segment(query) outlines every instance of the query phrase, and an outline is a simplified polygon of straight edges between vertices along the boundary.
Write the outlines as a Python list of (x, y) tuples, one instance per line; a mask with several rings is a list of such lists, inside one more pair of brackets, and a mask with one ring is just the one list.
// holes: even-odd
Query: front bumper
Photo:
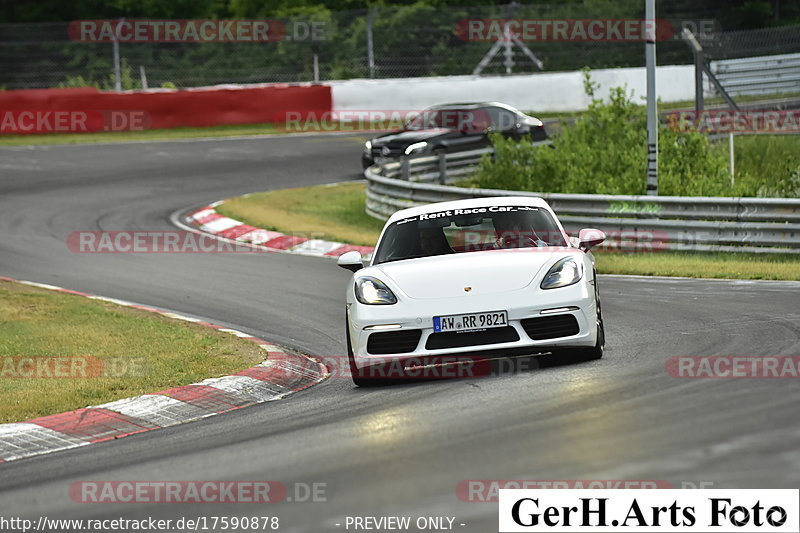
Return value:
[[(522, 349), (529, 349), (531, 353), (556, 348), (593, 347), (597, 340), (595, 292), (593, 286), (582, 281), (575, 285), (558, 289), (544, 290), (529, 288), (500, 295), (478, 295), (437, 300), (405, 299), (395, 305), (373, 306), (354, 303), (349, 308), (349, 328), (355, 364), (359, 368), (406, 360), (417, 361), (429, 357), (460, 354), (473, 356), (478, 352), (504, 350), (517, 353)], [(433, 317), (438, 316), (495, 311), (508, 311), (508, 328), (489, 328), (482, 333), (433, 333)], [(392, 350), (392, 336), (383, 335), (384, 342), (370, 341), (371, 335), (396, 334), (395, 353), (385, 353)], [(544, 328), (532, 327), (530, 319), (543, 319), (548, 323)], [(541, 312), (560, 308), (563, 310), (545, 314)], [(559, 323), (575, 325), (570, 327), (560, 327)]]
[(361, 161), (362, 159), (362, 165), (363, 169), (366, 169), (375, 164), (375, 161), (370, 154), (371, 153), (364, 151), (366, 152), (362, 152)]
[(400, 156), (394, 157), (386, 157), (379, 155), (375, 155), (365, 151), (366, 152), (362, 152), (362, 165), (364, 169), (365, 169), (376, 164), (381, 164), (395, 161), (399, 160)]

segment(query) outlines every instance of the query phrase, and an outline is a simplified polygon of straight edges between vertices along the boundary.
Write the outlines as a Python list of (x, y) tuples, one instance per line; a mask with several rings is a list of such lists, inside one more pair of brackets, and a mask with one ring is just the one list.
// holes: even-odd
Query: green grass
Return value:
[(280, 190), (254, 194), (229, 200), (216, 208), (218, 212), (257, 227), (308, 237), (371, 246), (376, 243), (383, 223), (371, 217), (364, 212), (364, 182), (353, 182), (331, 185)]
[[(356, 182), (330, 186), (318, 186), (259, 193), (229, 200), (217, 208), (223, 214), (255, 226), (283, 232), (362, 245), (375, 245), (383, 224), (364, 213), (364, 184)], [(605, 274), (623, 274), (742, 279), (800, 280), (800, 256), (772, 254), (688, 253), (662, 252), (640, 253), (626, 253), (598, 250), (595, 254), (599, 272)]]
[[(791, 180), (790, 176), (800, 168), (800, 135), (749, 135), (749, 136), (734, 136), (734, 179), (747, 189), (762, 192), (761, 196), (775, 196), (800, 197), (800, 179)], [(729, 141), (725, 138), (712, 144), (712, 150), (728, 159), (730, 154)]]
[[(775, 100), (789, 98), (795, 98), (800, 96), (800, 92), (791, 92), (768, 95), (739, 95), (732, 97), (737, 104), (745, 104), (751, 102), (758, 102), (766, 100)], [(686, 100), (677, 102), (665, 103), (659, 102), (659, 110), (694, 109), (696, 104), (695, 100)], [(727, 105), (727, 102), (720, 96), (708, 98), (704, 98), (704, 106), (717, 105)]]
[[(743, 104), (765, 100), (769, 100), (787, 98), (794, 98), (800, 96), (800, 92), (795, 92), (771, 95), (740, 95), (734, 97), (734, 101), (738, 104)], [(658, 102), (658, 112), (662, 114), (677, 110), (694, 110), (696, 104), (695, 100), (684, 100), (686, 101), (668, 102)], [(567, 118), (578, 117), (585, 113), (585, 110), (580, 111), (543, 112), (534, 110), (524, 112), (539, 119), (552, 118)], [(705, 108), (716, 105), (727, 105), (726, 101), (721, 97), (704, 98), (704, 104)], [(638, 103), (644, 105), (646, 101), (642, 98)]]
[(735, 279), (792, 280), (800, 280), (800, 257), (780, 254), (708, 253), (653, 252), (649, 253), (620, 253), (601, 250), (594, 252), (599, 272), (603, 274), (620, 274)]
[[(309, 121), (299, 123), (300, 128), (293, 126), (289, 127), (280, 123), (272, 123), (233, 125), (224, 125), (204, 127), (191, 127), (134, 131), (82, 133), (26, 134), (24, 135), (0, 134), (0, 146), (46, 145), (147, 141), (178, 140), (182, 139), (228, 137), (297, 133), (318, 133), (322, 134), (336, 132), (350, 133), (357, 135), (363, 133), (356, 127), (364, 125), (346, 123), (334, 129), (325, 123)], [(382, 130), (389, 126), (398, 126), (395, 124), (373, 123), (374, 129)]]
[(152, 141), (215, 137), (249, 136), (254, 135), (289, 133), (279, 124), (267, 123), (263, 124), (226, 125), (190, 128), (158, 129), (138, 131), (106, 132), (88, 133), (34, 134), (18, 135), (6, 134), (0, 135), (0, 146), (41, 145), (72, 144), (118, 142), (143, 141)]
[[(256, 344), (210, 328), (123, 306), (0, 280), (0, 398), (0, 423), (20, 421), (192, 383), (208, 378), (230, 374), (263, 361), (265, 354)], [(53, 358), (66, 366), (57, 372), (55, 366), (50, 366), (50, 377), (22, 378), (30, 368), (27, 363), (11, 358)]]

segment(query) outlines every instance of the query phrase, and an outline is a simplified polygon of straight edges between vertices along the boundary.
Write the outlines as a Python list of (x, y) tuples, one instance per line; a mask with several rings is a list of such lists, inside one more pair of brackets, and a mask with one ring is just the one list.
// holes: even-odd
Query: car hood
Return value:
[(561, 251), (538, 248), (501, 250), (474, 252), (399, 261), (381, 264), (373, 267), (376, 271), (376, 277), (383, 277), (392, 282), (404, 293), (412, 299), (436, 299), (465, 296), (465, 288), (470, 287), (469, 294), (474, 295), (512, 291), (521, 289), (529, 285), (545, 265), (551, 265), (559, 257), (570, 255)]
[(447, 129), (435, 128), (437, 129), (409, 130), (403, 131), (382, 136), (376, 138), (371, 141), (373, 147), (381, 147), (385, 145), (389, 145), (393, 146), (400, 145), (405, 145), (428, 140), (432, 138), (443, 136), (457, 132)]

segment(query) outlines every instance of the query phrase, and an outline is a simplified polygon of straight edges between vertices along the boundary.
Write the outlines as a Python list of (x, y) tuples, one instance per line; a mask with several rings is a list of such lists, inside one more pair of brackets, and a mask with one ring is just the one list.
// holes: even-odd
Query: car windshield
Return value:
[(376, 250), (374, 264), (439, 255), (514, 248), (531, 248), (553, 246), (567, 246), (564, 236), (556, 222), (547, 210), (529, 206), (495, 206), (458, 209), (427, 213), (393, 222), (386, 230)]
[(479, 108), (477, 109), (430, 109), (424, 111), (410, 120), (406, 127), (409, 130), (418, 130), (440, 128), (459, 131), (474, 132), (482, 132), (492, 125), (491, 117), (485, 108)]

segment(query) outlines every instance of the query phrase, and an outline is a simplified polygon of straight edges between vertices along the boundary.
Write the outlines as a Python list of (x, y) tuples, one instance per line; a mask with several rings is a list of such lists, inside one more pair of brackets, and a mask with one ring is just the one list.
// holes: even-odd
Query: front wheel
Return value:
[(595, 345), (591, 347), (584, 347), (571, 349), (563, 353), (578, 361), (584, 361), (600, 359), (604, 356), (605, 337), (603, 316), (598, 291), (596, 284), (596, 275), (595, 278), (596, 315), (597, 339)]
[(596, 321), (597, 333), (597, 340), (595, 346), (584, 350), (585, 355), (587, 359), (599, 359), (603, 357), (604, 353), (605, 339), (604, 324), (601, 305), (599, 297), (599, 292), (597, 288), (597, 279), (595, 274)]
[(587, 359), (598, 359), (602, 358), (604, 354), (605, 338), (603, 316), (599, 298), (596, 291), (596, 299), (597, 319), (596, 323), (597, 327), (597, 340), (595, 346), (587, 349), (585, 353)]

